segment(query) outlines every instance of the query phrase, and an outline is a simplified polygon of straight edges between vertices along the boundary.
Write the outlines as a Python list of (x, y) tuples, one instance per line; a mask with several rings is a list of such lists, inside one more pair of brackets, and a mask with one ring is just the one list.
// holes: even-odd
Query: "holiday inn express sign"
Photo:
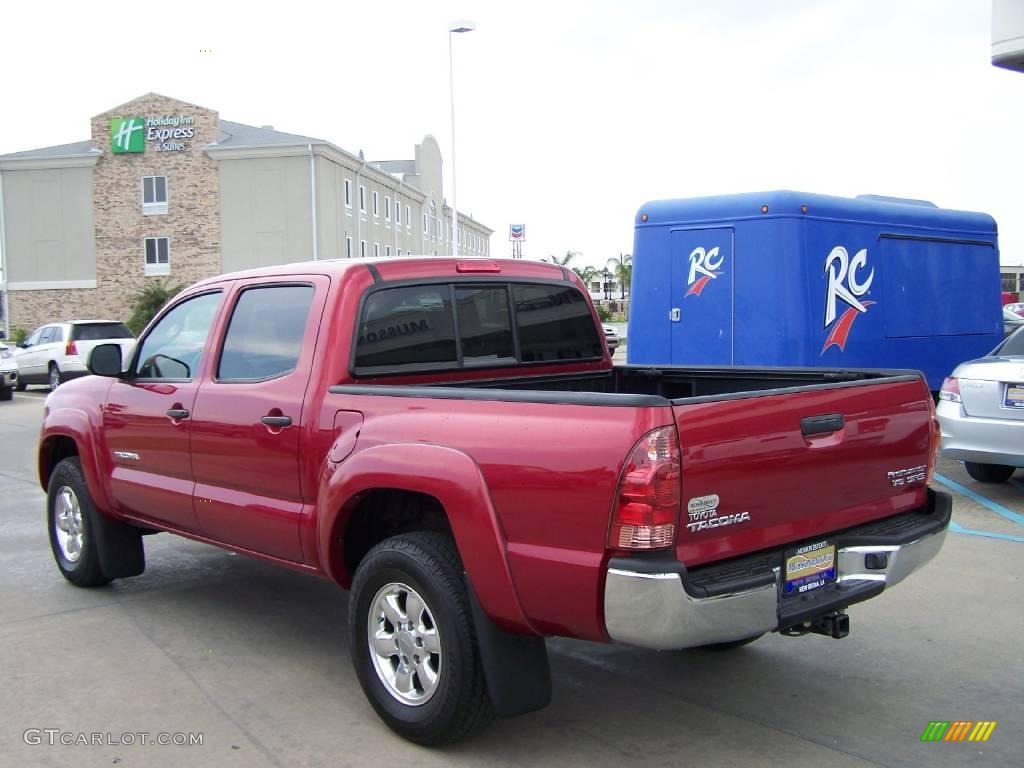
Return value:
[(194, 118), (186, 115), (158, 116), (112, 118), (110, 125), (111, 149), (114, 154), (135, 153), (144, 153), (147, 142), (151, 143), (154, 151), (162, 152), (186, 150), (186, 144), (178, 140), (192, 138), (194, 134)]

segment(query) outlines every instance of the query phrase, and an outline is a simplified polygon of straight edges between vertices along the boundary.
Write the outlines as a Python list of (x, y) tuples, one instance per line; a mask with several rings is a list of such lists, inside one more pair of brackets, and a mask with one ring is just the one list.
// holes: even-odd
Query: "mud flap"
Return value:
[(551, 675), (544, 637), (512, 634), (501, 629), (485, 613), (479, 603), (467, 574), (465, 579), (470, 600), (477, 640), (489, 696), (496, 713), (502, 717), (513, 717), (544, 708), (550, 703), (552, 694)]
[(110, 519), (98, 511), (93, 504), (92, 512), (91, 531), (95, 539), (102, 573), (106, 578), (115, 579), (141, 575), (145, 569), (145, 557), (141, 531), (135, 527)]

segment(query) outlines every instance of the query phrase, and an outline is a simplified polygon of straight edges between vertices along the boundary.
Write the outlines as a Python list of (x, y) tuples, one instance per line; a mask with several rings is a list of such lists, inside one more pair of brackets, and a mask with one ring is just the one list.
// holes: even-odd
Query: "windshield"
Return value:
[(1011, 335), (994, 351), (993, 356), (1024, 356), (1024, 325)]

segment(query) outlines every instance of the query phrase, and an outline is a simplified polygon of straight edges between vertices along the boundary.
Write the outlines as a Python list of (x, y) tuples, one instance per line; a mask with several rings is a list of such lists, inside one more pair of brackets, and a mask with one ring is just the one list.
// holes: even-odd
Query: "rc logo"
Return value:
[[(870, 289), (874, 276), (873, 266), (867, 276), (863, 274), (867, 267), (867, 249), (861, 249), (851, 259), (846, 249), (841, 246), (835, 246), (825, 260), (824, 272), (827, 277), (827, 286), (823, 329), (831, 329), (820, 354), (835, 345), (843, 352), (853, 324), (858, 315), (866, 313), (868, 308), (876, 302), (861, 299)], [(836, 302), (837, 298), (842, 300), (848, 307), (838, 320)]]
[(690, 267), (688, 281), (689, 288), (685, 296), (695, 295), (699, 296), (709, 281), (721, 275), (721, 269), (724, 259), (724, 254), (720, 254), (720, 248), (716, 246), (708, 251), (701, 247), (694, 248), (689, 257)]
[(129, 117), (125, 118), (113, 118), (110, 125), (111, 149), (114, 154), (129, 153), (143, 153), (145, 148), (145, 120), (141, 117)]

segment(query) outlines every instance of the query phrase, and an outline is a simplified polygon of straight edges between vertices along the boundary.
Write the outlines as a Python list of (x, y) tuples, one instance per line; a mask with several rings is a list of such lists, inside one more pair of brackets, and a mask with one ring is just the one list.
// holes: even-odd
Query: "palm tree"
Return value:
[(565, 267), (569, 266), (571, 262), (581, 255), (579, 252), (568, 250), (565, 255), (561, 257), (550, 255), (546, 258), (541, 260), (557, 265)]
[(625, 299), (626, 290), (627, 286), (631, 285), (632, 261), (632, 254), (624, 254), (620, 253), (618, 257), (613, 257), (608, 260), (607, 264), (620, 284), (621, 298)]
[(572, 269), (581, 279), (587, 286), (589, 291), (590, 283), (598, 273), (598, 271), (596, 267), (589, 265), (571, 267)]

